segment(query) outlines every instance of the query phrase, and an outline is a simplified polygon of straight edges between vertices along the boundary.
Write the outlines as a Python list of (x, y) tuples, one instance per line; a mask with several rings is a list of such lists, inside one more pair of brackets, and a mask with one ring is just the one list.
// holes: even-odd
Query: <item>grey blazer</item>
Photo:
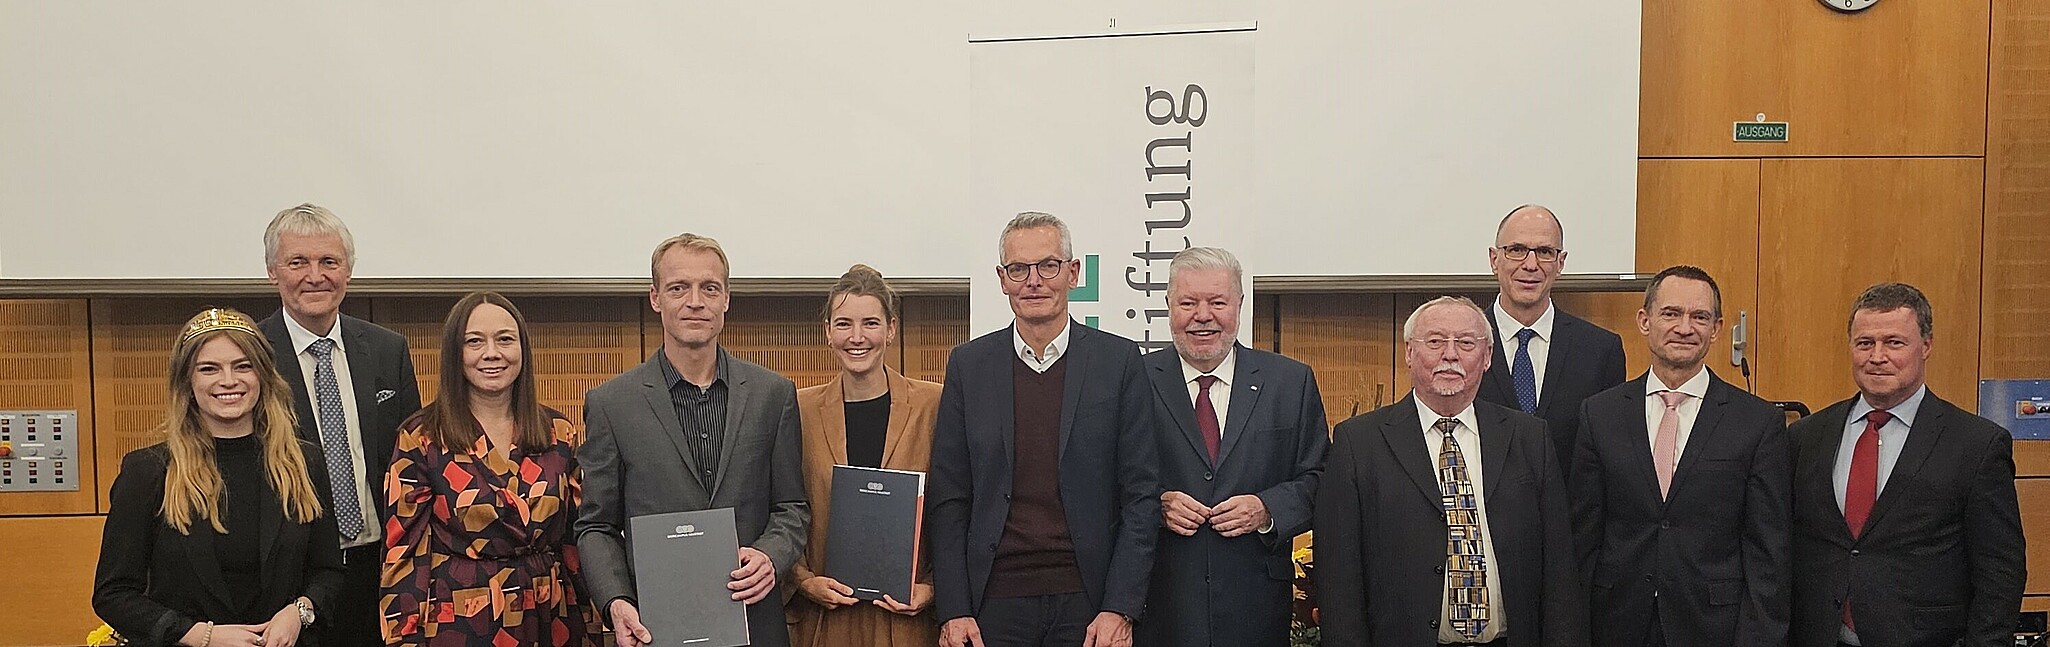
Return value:
[[(583, 496), (574, 533), (590, 598), (604, 611), (614, 599), (636, 600), (629, 545), (624, 533), (630, 518), (648, 514), (732, 507), (741, 544), (754, 547), (772, 558), (780, 582), (805, 551), (811, 515), (803, 485), (799, 444), (800, 425), (793, 382), (758, 365), (727, 356), (727, 419), (712, 493), (691, 476), (699, 467), (679, 438), (680, 428), (656, 353), (649, 360), (588, 392), (585, 412), (586, 438), (576, 454), (583, 471)], [(780, 647), (788, 644), (780, 590), (748, 608), (750, 632), (755, 646)], [(642, 609), (644, 615), (663, 611)]]

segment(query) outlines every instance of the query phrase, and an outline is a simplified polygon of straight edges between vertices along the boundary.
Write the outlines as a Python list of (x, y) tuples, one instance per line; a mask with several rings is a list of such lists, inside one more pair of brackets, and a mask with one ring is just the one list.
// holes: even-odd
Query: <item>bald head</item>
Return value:
[(1504, 239), (1504, 233), (1513, 229), (1521, 231), (1529, 228), (1548, 227), (1557, 246), (1563, 248), (1563, 225), (1550, 209), (1541, 205), (1526, 204), (1516, 207), (1504, 216), (1498, 224), (1496, 244), (1501, 245), (1509, 244)]

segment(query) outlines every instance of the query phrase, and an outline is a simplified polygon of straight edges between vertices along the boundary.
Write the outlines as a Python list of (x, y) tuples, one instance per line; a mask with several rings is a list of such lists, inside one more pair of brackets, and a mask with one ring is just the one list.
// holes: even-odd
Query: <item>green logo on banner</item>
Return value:
[(1099, 255), (1087, 253), (1084, 257), (1084, 268), (1078, 285), (1070, 290), (1069, 301), (1074, 302), (1094, 303), (1099, 301), (1098, 279), (1099, 275)]

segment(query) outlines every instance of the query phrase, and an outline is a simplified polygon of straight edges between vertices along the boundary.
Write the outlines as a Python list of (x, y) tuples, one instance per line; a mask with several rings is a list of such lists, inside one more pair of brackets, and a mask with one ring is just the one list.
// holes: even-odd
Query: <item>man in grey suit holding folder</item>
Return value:
[[(663, 241), (652, 254), (650, 303), (663, 322), (664, 344), (649, 360), (590, 391), (586, 403), (586, 440), (576, 453), (585, 477), (576, 535), (590, 598), (600, 605), (619, 647), (638, 647), (652, 639), (641, 622), (629, 549), (622, 535), (631, 518), (650, 514), (732, 507), (741, 546), (731, 584), (734, 599), (746, 602), (750, 637), (754, 646), (783, 647), (789, 644), (777, 584), (804, 551), (811, 517), (803, 487), (799, 449), (799, 424), (793, 382), (760, 366), (731, 356), (717, 344), (729, 302), (730, 267), (722, 248), (711, 238), (686, 233)], [(679, 613), (679, 609), (650, 609), (649, 613)]]

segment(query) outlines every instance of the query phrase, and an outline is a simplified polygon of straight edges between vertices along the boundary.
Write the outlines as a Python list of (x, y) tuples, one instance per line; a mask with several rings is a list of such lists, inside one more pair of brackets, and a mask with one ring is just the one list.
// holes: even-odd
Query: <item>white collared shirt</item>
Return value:
[(1704, 364), (1695, 375), (1677, 387), (1669, 389), (1655, 373), (1647, 373), (1645, 381), (1645, 409), (1647, 425), (1647, 436), (1655, 453), (1657, 444), (1657, 429), (1665, 414), (1664, 400), (1658, 394), (1668, 390), (1680, 392), (1689, 396), (1677, 406), (1678, 424), (1674, 462), (1677, 467), (1698, 415), (1710, 381), (1710, 372)]
[[(365, 523), (363, 531), (356, 537), (342, 541), (342, 548), (350, 548), (382, 542), (381, 523), (377, 510), (380, 493), (371, 492), (363, 477), (367, 468), (364, 462), (361, 418), (341, 334), (341, 319), (339, 315), (333, 328), (325, 335), (315, 334), (299, 324), (289, 313), (280, 313), (292, 342), (309, 398), (318, 398), (315, 379), (317, 359), (308, 349), (319, 339), (330, 339), (334, 345), (331, 360), (341, 397), (349, 446), (349, 455), (356, 478), (354, 485)], [(310, 406), (316, 419), (314, 423), (315, 438), (318, 442), (319, 405)], [(325, 465), (308, 465), (309, 469), (327, 469)]]
[[(1548, 298), (1543, 312), (1537, 320), (1527, 327), (1536, 333), (1530, 341), (1529, 354), (1535, 380), (1535, 392), (1538, 398), (1538, 403), (1542, 405), (1550, 342), (1553, 333), (1556, 309)], [(1519, 343), (1516, 338), (1519, 331), (1526, 327), (1503, 309), (1499, 295), (1492, 307), (1497, 326), (1498, 345), (1503, 352), (1505, 374), (1512, 371)]]
[[(1437, 639), (1438, 643), (1490, 642), (1502, 636), (1507, 628), (1502, 584), (1487, 511), (1485, 481), (1481, 460), (1481, 440), (1478, 433), (1476, 408), (1471, 403), (1454, 417), (1460, 423), (1453, 433), (1474, 492), (1482, 539), (1488, 597), (1489, 622), (1480, 635), (1471, 639), (1461, 636), (1450, 621), (1449, 586), (1441, 585), (1441, 615), (1438, 626)], [(1428, 452), (1427, 459), (1434, 478), (1440, 475), (1438, 456), (1443, 447), (1443, 436), (1434, 429), (1439, 419), (1445, 417), (1429, 408), (1412, 391), (1411, 398), (1415, 401)], [(1444, 574), (1448, 585), (1451, 572)]]
[(1219, 425), (1221, 442), (1225, 430), (1224, 426), (1230, 401), (1231, 384), (1235, 374), (1236, 349), (1234, 345), (1220, 364), (1211, 372), (1205, 373), (1196, 368), (1184, 357), (1180, 361), (1191, 403), (1195, 403), (1200, 390), (1198, 378), (1203, 375), (1213, 375), (1218, 381), (1209, 389), (1209, 396)]
[(1062, 357), (1069, 344), (1072, 320), (1064, 320), (1062, 329), (1049, 343), (1044, 351), (1032, 348), (1022, 337), (1015, 322), (1012, 327), (1015, 352), (1024, 362), (1029, 367), (1036, 372), (1043, 373)]

